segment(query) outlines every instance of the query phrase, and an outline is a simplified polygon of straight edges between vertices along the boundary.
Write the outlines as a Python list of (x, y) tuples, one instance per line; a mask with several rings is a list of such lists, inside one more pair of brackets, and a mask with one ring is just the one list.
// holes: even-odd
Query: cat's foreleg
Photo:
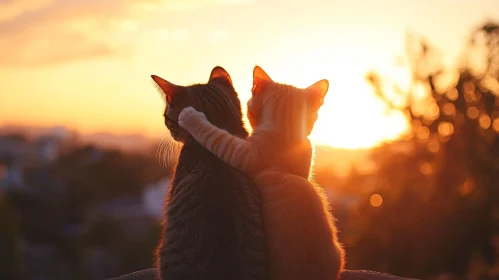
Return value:
[(251, 173), (257, 168), (258, 160), (257, 154), (251, 143), (245, 140), (231, 134), (226, 131), (215, 126), (209, 122), (204, 113), (198, 111), (191, 107), (185, 107), (179, 115), (178, 122), (192, 137), (207, 149), (228, 164), (241, 170), (246, 173)]

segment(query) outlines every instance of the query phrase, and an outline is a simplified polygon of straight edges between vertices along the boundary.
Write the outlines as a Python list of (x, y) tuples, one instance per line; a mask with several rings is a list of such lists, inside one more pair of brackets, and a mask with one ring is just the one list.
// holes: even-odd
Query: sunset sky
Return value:
[(406, 128), (402, 116), (386, 116), (381, 102), (374, 97), (364, 79), (364, 74), (372, 68), (386, 75), (397, 75), (396, 57), (404, 54), (405, 32), (413, 31), (424, 35), (443, 51), (448, 61), (457, 55), (471, 29), (489, 19), (499, 20), (499, 0), (350, 0), (346, 1), (318, 0), (133, 0), (112, 1), (92, 0), (81, 1), (57, 0), (0, 0), (0, 126), (8, 124), (39, 125), (43, 126), (64, 125), (82, 132), (138, 133), (153, 137), (165, 135), (162, 116), (163, 104), (150, 78), (153, 73), (179, 85), (206, 82), (212, 68), (219, 64), (229, 72), (244, 104), (250, 96), (252, 67), (258, 64), (276, 81), (304, 87), (326, 77), (331, 85), (313, 135), (313, 141), (337, 147), (350, 148), (369, 147), (387, 139), (393, 139)]

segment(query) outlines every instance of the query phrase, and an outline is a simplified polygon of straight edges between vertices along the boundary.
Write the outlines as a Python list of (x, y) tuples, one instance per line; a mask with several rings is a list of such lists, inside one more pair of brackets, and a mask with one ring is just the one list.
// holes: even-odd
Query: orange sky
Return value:
[(127, 0), (120, 1), (17, 0), (0, 2), (0, 124), (65, 125), (86, 133), (101, 131), (117, 133), (140, 133), (154, 137), (166, 134), (162, 118), (162, 102), (150, 79), (151, 74), (159, 75), (171, 82), (184, 85), (207, 80), (210, 70), (217, 64), (229, 71), (244, 104), (249, 97), (252, 68), (258, 63), (277, 81), (304, 87), (326, 77), (331, 85), (313, 135), (313, 141), (337, 147), (351, 148), (368, 147), (397, 136), (406, 128), (402, 116), (384, 116), (382, 103), (373, 96), (363, 78), (365, 72), (373, 68), (390, 75), (396, 73), (395, 58), (404, 52), (404, 32), (412, 30), (425, 35), (442, 50), (449, 61), (458, 53), (471, 29), (488, 18), (499, 20), (499, 2), (495, 0), (363, 0), (335, 1), (304, 0), (296, 1), (274, 0)]

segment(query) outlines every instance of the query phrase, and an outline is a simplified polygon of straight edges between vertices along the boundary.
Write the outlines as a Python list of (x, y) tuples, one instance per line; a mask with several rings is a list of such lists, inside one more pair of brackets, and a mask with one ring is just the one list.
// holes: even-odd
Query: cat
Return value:
[(165, 124), (169, 130), (174, 140), (183, 143), (173, 179), (165, 200), (165, 214), (161, 239), (156, 251), (156, 259), (160, 279), (204, 279), (209, 280), (260, 279), (268, 279), (268, 259), (259, 194), (255, 186), (247, 175), (226, 164), (204, 148), (179, 126), (177, 122), (178, 115), (185, 106), (191, 106), (203, 112), (213, 124), (242, 138), (248, 137), (248, 133), (243, 126), (241, 105), (229, 74), (221, 67), (217, 66), (212, 70), (208, 83), (185, 86), (177, 86), (155, 75), (151, 76), (162, 92), (167, 104), (164, 113)]
[(276, 83), (257, 65), (252, 73), (254, 79), (251, 98), (248, 102), (247, 116), (254, 130), (251, 136), (246, 139), (237, 135), (232, 135), (222, 128), (212, 125), (202, 112), (190, 107), (183, 109), (179, 116), (178, 122), (189, 134), (206, 148), (227, 163), (250, 175), (253, 179), (261, 195), (264, 222), (270, 260), (271, 279), (281, 280), (304, 279), (320, 280), (325, 279), (337, 279), (344, 265), (344, 251), (337, 239), (337, 232), (324, 191), (308, 181), (312, 159), (312, 146), (308, 138), (318, 117), (318, 111), (328, 90), (329, 84), (327, 80), (322, 80), (305, 89), (301, 89), (288, 85)]

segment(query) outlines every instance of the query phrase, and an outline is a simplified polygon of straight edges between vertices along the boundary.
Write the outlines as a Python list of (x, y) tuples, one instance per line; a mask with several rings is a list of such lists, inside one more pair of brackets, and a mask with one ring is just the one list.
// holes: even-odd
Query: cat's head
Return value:
[(252, 127), (255, 128), (263, 122), (267, 122), (272, 128), (280, 132), (287, 137), (291, 137), (295, 139), (302, 139), (309, 136), (318, 117), (318, 111), (323, 104), (325, 96), (328, 90), (329, 84), (327, 80), (323, 79), (306, 88), (299, 88), (289, 85), (274, 82), (262, 68), (255, 66), (253, 73), (253, 81), (252, 96), (248, 103), (248, 118)]
[(242, 120), (241, 105), (232, 83), (231, 77), (226, 70), (217, 65), (211, 72), (208, 82), (205, 84), (196, 84), (188, 86), (179, 86), (155, 75), (150, 76), (159, 87), (160, 92), (166, 103), (166, 107), (163, 114), (166, 127), (168, 128), (173, 138), (177, 141), (184, 142), (189, 135), (186, 130), (178, 125), (178, 116), (183, 109), (188, 106), (192, 106), (197, 110), (203, 112), (211, 123), (232, 133), (244, 137), (248, 135), (243, 126)]

